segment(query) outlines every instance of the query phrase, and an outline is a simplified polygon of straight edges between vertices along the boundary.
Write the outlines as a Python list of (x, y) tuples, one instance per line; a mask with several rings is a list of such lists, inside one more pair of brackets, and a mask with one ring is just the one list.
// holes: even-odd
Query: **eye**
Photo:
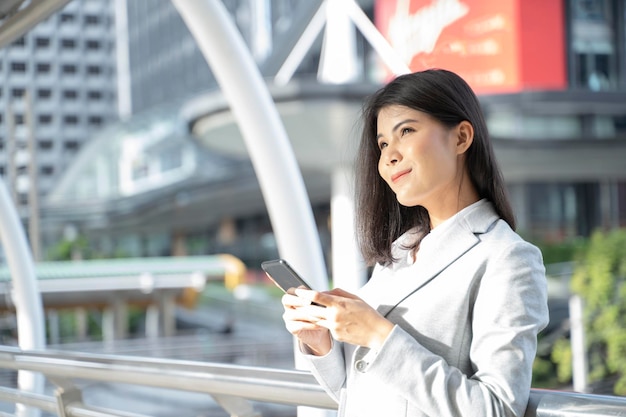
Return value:
[(409, 127), (405, 127), (403, 128), (402, 129), (400, 133), (402, 137), (403, 136), (410, 133), (414, 131), (415, 130)]
[(378, 143), (378, 147), (381, 151), (388, 146), (388, 143), (384, 141), (379, 141)]

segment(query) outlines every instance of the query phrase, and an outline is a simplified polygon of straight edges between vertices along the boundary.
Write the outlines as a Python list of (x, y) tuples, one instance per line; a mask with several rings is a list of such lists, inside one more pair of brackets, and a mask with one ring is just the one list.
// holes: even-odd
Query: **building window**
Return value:
[(78, 141), (74, 140), (69, 140), (71, 141), (66, 141), (64, 144), (64, 149), (68, 151), (76, 151), (80, 148), (79, 147)]
[(40, 173), (40, 174), (48, 176), (53, 175), (54, 171), (54, 167), (53, 166), (45, 165), (46, 166), (41, 166)]
[(35, 40), (35, 44), (37, 48), (45, 48), (49, 47), (50, 43), (50, 39), (49, 38), (37, 37)]
[(4, 175), (5, 173), (5, 167), (1, 165), (0, 166), (0, 175)]
[(101, 74), (102, 70), (101, 67), (94, 65), (88, 65), (87, 68), (87, 74), (92, 76), (96, 76)]
[(616, 37), (617, 29), (613, 3), (607, 0), (573, 0), (569, 2), (571, 19), (570, 24), (571, 30), (570, 51), (571, 73), (570, 71), (571, 84), (576, 87), (583, 87), (594, 91), (607, 90), (616, 85), (618, 77), (616, 51), (617, 46)]
[(42, 74), (49, 73), (51, 70), (51, 64), (47, 63), (37, 63), (36, 68), (36, 72)]
[(61, 42), (61, 47), (64, 49), (74, 49), (76, 46), (76, 41), (73, 39), (62, 39)]
[(86, 43), (86, 49), (89, 50), (97, 50), (101, 48), (101, 44), (99, 41), (95, 40), (87, 40)]
[(38, 98), (47, 99), (51, 97), (52, 93), (51, 89), (38, 89), (37, 92), (37, 96)]
[(15, 125), (23, 125), (24, 123), (24, 115), (22, 114), (16, 114), (15, 113), (14, 118)]
[(14, 72), (18, 73), (22, 73), (26, 72), (27, 68), (26, 63), (24, 62), (12, 62), (11, 65), (11, 70)]
[(26, 46), (26, 40), (24, 36), (21, 37), (13, 42), (12, 45), (13, 46), (18, 47), (22, 47), (22, 48)]
[(75, 74), (77, 71), (77, 66), (72, 64), (64, 64), (62, 67), (62, 72), (65, 74)]
[(103, 121), (102, 117), (100, 116), (89, 116), (88, 120), (88, 124), (92, 126), (98, 126), (102, 125)]
[(626, 135), (626, 115), (621, 115), (619, 116), (614, 116), (613, 121), (614, 121), (615, 131), (616, 135), (622, 136)]
[(43, 125), (47, 125), (51, 124), (53, 119), (51, 114), (43, 114), (41, 115), (39, 115), (38, 120), (39, 124)]
[(66, 99), (71, 100), (75, 100), (78, 98), (78, 94), (76, 90), (64, 90), (63, 93), (63, 97)]
[(600, 225), (599, 196), (599, 185), (595, 183), (531, 183), (527, 185), (528, 200), (527, 211), (532, 227), (531, 234), (545, 241), (560, 242), (564, 240), (578, 236), (589, 236), (592, 231)]
[(87, 96), (89, 100), (97, 101), (102, 99), (102, 94), (100, 91), (90, 90), (92, 91), (88, 91)]
[(70, 13), (61, 13), (60, 16), (60, 22), (63, 23), (71, 23), (75, 21), (75, 15), (74, 15)]
[(63, 119), (64, 124), (69, 125), (76, 125), (79, 123), (79, 119), (78, 116), (74, 115), (65, 115)]
[(86, 26), (94, 26), (99, 24), (99, 16), (95, 15), (86, 15), (84, 18), (84, 22)]
[(39, 149), (44, 151), (48, 151), (53, 149), (53, 141), (49, 139), (41, 139), (43, 140), (39, 140), (38, 145)]
[(25, 94), (25, 89), (23, 88), (13, 88), (11, 94), (13, 98), (22, 98)]

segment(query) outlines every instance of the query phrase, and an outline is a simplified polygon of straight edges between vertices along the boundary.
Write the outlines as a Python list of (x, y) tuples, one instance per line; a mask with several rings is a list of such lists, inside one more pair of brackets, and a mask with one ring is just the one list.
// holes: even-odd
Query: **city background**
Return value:
[[(367, 17), (410, 71), (440, 66), (457, 72), (469, 82), (480, 98), (517, 218), (518, 232), (543, 250), (545, 263), (556, 284), (551, 289), (551, 324), (546, 331), (537, 365), (537, 386), (570, 387), (572, 377), (554, 378), (563, 361), (551, 349), (569, 336), (567, 304), (572, 291), (569, 280), (597, 234), (612, 242), (625, 242), (619, 233), (626, 227), (626, 3), (621, 0), (360, 0), (362, 16), (338, 0), (223, 0), (269, 89), (286, 128), (300, 166), (330, 281), (336, 256), (333, 251), (333, 198), (342, 184), (336, 176), (350, 170), (359, 107), (364, 98), (391, 77), (390, 58), (383, 56), (359, 17)], [(206, 60), (173, 3), (168, 0), (75, 0), (0, 49), (0, 170), (27, 233), (35, 261), (52, 261), (232, 255), (246, 265), (245, 284), (268, 284), (259, 270), (262, 261), (279, 257), (276, 238), (256, 174), (235, 119)], [(626, 367), (624, 363), (604, 371), (591, 390), (612, 394)], [(617, 249), (611, 267), (623, 282), (623, 249)], [(12, 2), (16, 7), (0, 10), (5, 21), (30, 2)], [(577, 292), (593, 291), (593, 286), (580, 277)], [(611, 300), (621, 312), (626, 312), (626, 297)], [(215, 289), (224, 298), (243, 296), (231, 290)], [(212, 325), (228, 330), (229, 316)], [(626, 323), (618, 322), (616, 331), (626, 334)]]

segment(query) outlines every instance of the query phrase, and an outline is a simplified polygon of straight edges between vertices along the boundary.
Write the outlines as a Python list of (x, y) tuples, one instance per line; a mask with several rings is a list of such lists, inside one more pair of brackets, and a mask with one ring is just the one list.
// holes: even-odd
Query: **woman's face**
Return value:
[(448, 128), (428, 114), (401, 105), (392, 105), (380, 109), (377, 120), (377, 140), (381, 153), (378, 165), (378, 172), (396, 195), (398, 202), (405, 206), (415, 206), (420, 205), (426, 208), (429, 212), (440, 205), (452, 200), (458, 195), (462, 172), (462, 160), (459, 151), (459, 126)]

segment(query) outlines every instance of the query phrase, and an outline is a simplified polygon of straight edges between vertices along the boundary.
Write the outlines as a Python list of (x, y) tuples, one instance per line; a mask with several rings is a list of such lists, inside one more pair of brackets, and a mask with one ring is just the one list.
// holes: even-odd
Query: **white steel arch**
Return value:
[(217, 0), (172, 0), (196, 40), (236, 118), (257, 175), (277, 240), (279, 253), (307, 277), (316, 289), (324, 290), (329, 287), (321, 246), (303, 180), (285, 130), (266, 85), (241, 36), (221, 2)]

